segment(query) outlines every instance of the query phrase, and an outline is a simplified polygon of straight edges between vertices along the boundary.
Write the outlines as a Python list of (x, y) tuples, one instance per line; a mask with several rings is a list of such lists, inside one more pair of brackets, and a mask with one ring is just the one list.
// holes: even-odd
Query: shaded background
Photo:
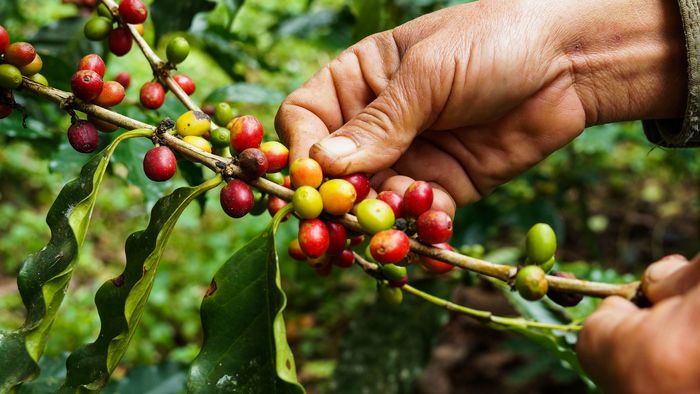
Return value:
[[(518, 262), (525, 230), (538, 221), (550, 223), (558, 233), (560, 266), (592, 279), (610, 281), (629, 280), (647, 264), (672, 251), (692, 255), (699, 249), (700, 201), (697, 188), (700, 163), (696, 150), (666, 150), (647, 143), (638, 122), (597, 126), (519, 178), (498, 189), (485, 200), (458, 211), (453, 244), (466, 252), (499, 262)], [(465, 317), (453, 316), (432, 306), (408, 299), (400, 309), (375, 305), (375, 283), (357, 270), (337, 270), (326, 279), (281, 253), (282, 282), (290, 301), (284, 317), (302, 382), (310, 393), (434, 393), (477, 392), (482, 393), (585, 392), (587, 386), (555, 356), (522, 336), (493, 331)], [(179, 68), (197, 82), (196, 101), (202, 104), (232, 103), (237, 113), (258, 115), (272, 139), (274, 114), (282, 98), (345, 48), (364, 36), (460, 1), (420, 0), (309, 0), (153, 1), (145, 38), (161, 52), (174, 32), (186, 33), (194, 51)], [(220, 211), (217, 192), (210, 192), (206, 199), (188, 208), (173, 233), (139, 329), (107, 392), (182, 392), (187, 364), (196, 356), (201, 340), (199, 304), (215, 270), (238, 248), (267, 225), (267, 221), (251, 217), (234, 221)], [(20, 94), (16, 98), (28, 108), (27, 129), (17, 112), (0, 124), (0, 330), (20, 325), (24, 312), (14, 279), (25, 256), (40, 249), (50, 237), (43, 219), (63, 183), (75, 176), (88, 157), (72, 151), (64, 135), (70, 120), (54, 106)], [(142, 175), (141, 160), (150, 142), (130, 140), (120, 146), (104, 183), (76, 272), (48, 343), (41, 381), (23, 389), (38, 393), (63, 373), (64, 353), (93, 340), (100, 328), (92, 297), (101, 283), (121, 272), (125, 261), (123, 246), (126, 235), (145, 226), (148, 212), (155, 200), (190, 177), (203, 176), (195, 167), (181, 168), (175, 181), (153, 184)], [(91, 51), (106, 55), (108, 79), (123, 70), (132, 73), (132, 83), (125, 102), (115, 110), (152, 123), (185, 110), (170, 94), (162, 110), (145, 112), (137, 106), (139, 86), (153, 77), (147, 62), (136, 48), (122, 59), (106, 54), (106, 47), (81, 38), (87, 8), (54, 0), (0, 1), (0, 20), (15, 41), (27, 40), (35, 44), (45, 61), (45, 74), (52, 86), (66, 89), (77, 60)], [(436, 280), (416, 271), (410, 277), (435, 292), (465, 304), (503, 314), (520, 313), (545, 320), (564, 314), (562, 310), (525, 302), (473, 276), (458, 272)], [(566, 314), (580, 320), (594, 308), (595, 301), (589, 300)], [(283, 246), (295, 235), (293, 223), (280, 229), (279, 245)], [(114, 136), (103, 135), (105, 144)]]

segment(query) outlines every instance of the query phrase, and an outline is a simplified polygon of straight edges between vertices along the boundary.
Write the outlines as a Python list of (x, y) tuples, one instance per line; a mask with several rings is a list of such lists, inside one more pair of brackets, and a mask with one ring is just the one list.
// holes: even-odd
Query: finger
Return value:
[[(441, 186), (431, 182), (433, 189), (433, 203), (431, 208), (441, 210), (447, 213), (452, 217), (454, 217), (456, 210), (456, 205), (451, 197)], [(378, 189), (380, 191), (393, 191), (402, 196), (406, 190), (415, 180), (409, 177), (401, 175), (394, 175), (386, 178), (381, 184)]]
[(671, 255), (649, 266), (646, 271), (642, 279), (642, 288), (645, 295), (652, 303), (656, 303), (668, 298), (684, 294), (700, 283), (700, 257), (696, 257), (691, 263), (681, 255)]

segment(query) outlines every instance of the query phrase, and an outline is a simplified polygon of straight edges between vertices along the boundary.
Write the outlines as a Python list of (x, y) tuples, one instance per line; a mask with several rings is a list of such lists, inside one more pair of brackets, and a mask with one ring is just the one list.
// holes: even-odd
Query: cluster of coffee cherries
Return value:
[[(163, 104), (165, 99), (166, 89), (160, 82), (155, 81), (145, 83), (141, 88), (140, 93), (140, 102), (143, 107), (154, 110), (160, 108)], [(190, 50), (189, 42), (183, 37), (178, 36), (170, 40), (166, 48), (166, 53), (169, 64), (173, 66), (180, 63), (186, 59), (189, 54)], [(196, 90), (196, 84), (190, 77), (183, 73), (179, 73), (171, 76), (187, 95), (192, 95)]]
[(549, 288), (546, 274), (550, 273), (555, 276), (572, 279), (576, 277), (572, 274), (567, 272), (551, 272), (554, 266), (557, 241), (555, 232), (549, 225), (542, 223), (537, 223), (529, 229), (526, 236), (525, 245), (526, 258), (523, 266), (519, 268), (515, 280), (515, 288), (521, 296), (527, 300), (533, 301), (541, 299), (546, 295), (557, 304), (568, 307), (577, 305), (582, 299), (582, 295), (567, 293), (563, 293)]
[(48, 82), (44, 76), (40, 74), (43, 66), (43, 62), (40, 56), (32, 45), (26, 42), (19, 42), (11, 43), (9, 35), (6, 29), (0, 25), (0, 119), (6, 118), (12, 113), (14, 101), (12, 90), (18, 88), (21, 84), (24, 76), (34, 81), (43, 85), (48, 86)]

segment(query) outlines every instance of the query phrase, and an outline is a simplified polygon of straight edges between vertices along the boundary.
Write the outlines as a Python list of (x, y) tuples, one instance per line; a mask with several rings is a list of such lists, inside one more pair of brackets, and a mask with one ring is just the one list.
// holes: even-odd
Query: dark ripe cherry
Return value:
[(341, 253), (336, 256), (334, 256), (332, 260), (333, 264), (339, 267), (343, 268), (347, 268), (353, 265), (355, 258), (352, 249), (344, 249)]
[(328, 229), (329, 237), (329, 246), (327, 252), (330, 255), (338, 255), (342, 253), (345, 249), (346, 245), (346, 230), (344, 226), (338, 223), (334, 222), (327, 222), (326, 224)]
[(99, 55), (95, 54), (90, 54), (83, 57), (80, 61), (77, 70), (91, 70), (95, 72), (102, 78), (104, 78), (106, 68), (105, 64), (103, 60)]
[(113, 30), (110, 34), (108, 40), (108, 45), (111, 52), (117, 56), (122, 56), (128, 53), (131, 48), (133, 43), (133, 39), (128, 30), (122, 27), (120, 27)]
[(360, 173), (354, 173), (341, 178), (351, 183), (355, 189), (356, 193), (355, 204), (361, 201), (367, 197), (371, 189), (370, 181), (366, 174)]
[(165, 98), (165, 91), (163, 87), (160, 83), (156, 82), (148, 82), (143, 85), (140, 91), (140, 100), (142, 105), (146, 108), (155, 110), (159, 108), (163, 105)]
[(244, 216), (252, 209), (254, 202), (254, 197), (251, 188), (244, 182), (235, 178), (227, 184), (220, 192), (220, 202), (223, 209), (226, 214), (234, 218), (240, 218)]
[(3, 119), (7, 117), (12, 113), (13, 109), (11, 106), (3, 104), (0, 104), (0, 119)]
[(211, 104), (206, 104), (201, 108), (203, 112), (211, 117), (213, 117), (215, 114), (215, 106), (214, 106)]
[(260, 150), (256, 148), (248, 148), (239, 154), (239, 165), (246, 180), (254, 180), (265, 174), (268, 168), (268, 161), (266, 155)]
[(99, 137), (97, 129), (93, 124), (87, 121), (79, 120), (70, 126), (67, 133), (68, 135), (68, 141), (75, 150), (82, 153), (90, 153), (95, 151), (99, 144)]
[(323, 256), (329, 248), (329, 234), (325, 223), (319, 219), (308, 219), (300, 221), (299, 228), (298, 238), (302, 249), (307, 256), (313, 258), (317, 258)]
[(398, 194), (392, 191), (384, 191), (378, 194), (377, 199), (383, 201), (389, 205), (394, 213), (395, 217), (399, 218), (403, 217), (403, 198)]
[(414, 181), (406, 190), (403, 197), (403, 213), (408, 217), (412, 217), (416, 218), (431, 208), (433, 200), (433, 191), (431, 186), (427, 182), (421, 181)]
[(405, 258), (409, 251), (410, 247), (409, 238), (405, 233), (398, 230), (391, 229), (378, 232), (371, 238), (369, 246), (372, 257), (382, 264), (389, 264), (401, 262)]
[(175, 174), (177, 167), (176, 158), (173, 152), (166, 146), (158, 146), (148, 151), (144, 157), (143, 168), (145, 173), (149, 179), (160, 182), (168, 180)]
[[(420, 256), (420, 265), (427, 271), (434, 274), (442, 274), (451, 271), (454, 267), (454, 266), (432, 258), (425, 256)], [(453, 247), (446, 243), (441, 243), (433, 245), (433, 246), (438, 248), (447, 250), (454, 251)]]
[(114, 80), (119, 83), (125, 88), (123, 89), (128, 89), (131, 83), (131, 77), (129, 73), (127, 72), (120, 72), (115, 76)]
[(179, 74), (172, 77), (187, 95), (192, 95), (196, 90), (196, 86), (193, 80), (188, 76), (183, 74)]
[(453, 223), (451, 217), (443, 211), (431, 209), (421, 214), (416, 221), (416, 228), (419, 239), (424, 242), (430, 244), (436, 244), (446, 242), (451, 238), (453, 231)]
[(102, 90), (98, 97), (93, 100), (94, 104), (100, 106), (109, 108), (119, 104), (124, 100), (125, 94), (124, 87), (119, 83), (115, 81), (108, 81), (104, 82)]
[(122, 0), (119, 6), (119, 13), (123, 21), (130, 24), (141, 24), (145, 22), (147, 18), (148, 14), (148, 9), (144, 3), (140, 0)]
[[(565, 293), (552, 289), (548, 289), (547, 295), (551, 300), (559, 305), (566, 307), (573, 307), (577, 305), (582, 301), (583, 297), (581, 294), (569, 293)], [(574, 274), (567, 272), (552, 272), (551, 275), (563, 278), (572, 279), (576, 279), (576, 276)]]
[(74, 74), (71, 80), (71, 87), (74, 94), (78, 99), (89, 102), (97, 98), (102, 91), (104, 83), (99, 74), (91, 70), (80, 70)]
[(4, 27), (0, 25), (0, 54), (4, 54), (10, 43), (10, 38), (8, 33)]
[(5, 53), (5, 62), (9, 64), (13, 65), (19, 68), (23, 67), (29, 64), (33, 61), (36, 56), (36, 51), (34, 47), (30, 44), (26, 42), (17, 42), (11, 44), (6, 48)]
[(352, 246), (356, 246), (360, 244), (364, 241), (364, 235), (358, 235), (349, 239), (349, 245)]

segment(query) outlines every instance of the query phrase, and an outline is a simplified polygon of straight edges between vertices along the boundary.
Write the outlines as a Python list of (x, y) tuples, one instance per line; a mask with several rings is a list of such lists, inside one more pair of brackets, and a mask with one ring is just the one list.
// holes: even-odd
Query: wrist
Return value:
[(562, 51), (569, 64), (576, 88), (586, 113), (586, 124), (591, 125), (624, 120), (678, 118), (683, 116), (687, 97), (687, 66), (684, 36), (679, 8), (675, 0), (642, 0), (638, 1), (618, 0), (582, 1), (560, 2), (563, 15), (579, 15), (573, 20), (563, 20), (561, 40)]

